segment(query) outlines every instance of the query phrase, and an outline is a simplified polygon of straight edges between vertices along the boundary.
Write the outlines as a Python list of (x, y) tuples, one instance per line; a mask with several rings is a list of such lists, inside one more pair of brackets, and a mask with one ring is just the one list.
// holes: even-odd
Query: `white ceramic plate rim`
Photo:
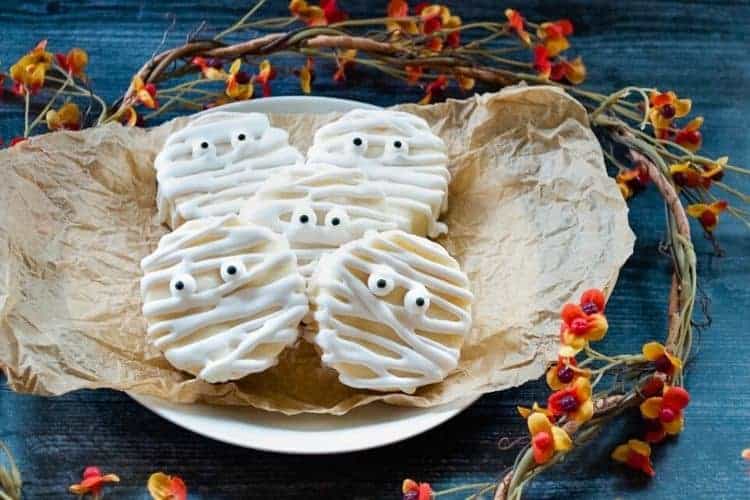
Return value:
[[(327, 454), (351, 452), (384, 446), (413, 437), (446, 422), (476, 401), (475, 397), (432, 408), (408, 408), (376, 403), (357, 408), (342, 416), (307, 414), (289, 416), (248, 407), (231, 407), (200, 404), (187, 405), (177, 404), (153, 397), (131, 394), (136, 401), (165, 419), (197, 434), (223, 442), (243, 447), (266, 451), (294, 454)], [(233, 103), (202, 112), (209, 113), (217, 111), (282, 113), (316, 113), (343, 112), (356, 108), (378, 108), (374, 105), (344, 99), (302, 96), (284, 96)]]

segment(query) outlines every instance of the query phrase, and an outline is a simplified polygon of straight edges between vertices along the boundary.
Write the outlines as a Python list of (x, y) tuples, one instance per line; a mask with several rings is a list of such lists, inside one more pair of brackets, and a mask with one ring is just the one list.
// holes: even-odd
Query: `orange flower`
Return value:
[(675, 93), (671, 91), (667, 92), (660, 92), (656, 91), (651, 93), (649, 100), (651, 108), (649, 111), (649, 118), (656, 132), (663, 131), (671, 128), (672, 122), (675, 118), (679, 118), (687, 115), (690, 111), (692, 103), (690, 99), (679, 99)]
[(590, 381), (584, 377), (580, 377), (568, 388), (559, 390), (551, 394), (548, 399), (548, 408), (556, 418), (565, 415), (578, 422), (586, 422), (592, 418), (594, 409), (591, 398), (592, 390)]
[[(397, 35), (400, 33), (405, 33), (414, 35), (419, 33), (419, 30), (415, 22), (408, 20), (402, 21), (387, 21), (386, 24), (387, 30), (392, 34)], [(387, 17), (394, 19), (407, 18), (409, 8), (408, 3), (404, 0), (390, 0), (387, 7)]]
[(429, 483), (418, 483), (411, 479), (405, 479), (402, 484), (402, 488), (403, 500), (431, 500), (433, 496), (433, 491)]
[(229, 74), (226, 83), (225, 94), (235, 100), (245, 100), (249, 99), (253, 96), (254, 90), (253, 80), (246, 72), (241, 70), (241, 66), (242, 62), (240, 58), (235, 59), (230, 67)]
[(728, 202), (724, 200), (720, 200), (710, 204), (700, 203), (688, 205), (687, 208), (687, 214), (692, 217), (697, 218), (706, 232), (711, 233), (713, 232), (719, 220), (719, 214), (728, 208)]
[(272, 66), (269, 60), (263, 60), (259, 66), (259, 73), (256, 79), (262, 86), (263, 96), (267, 97), (271, 96), (271, 89), (270, 84), (271, 80), (275, 79), (277, 74), (276, 70)]
[(586, 79), (587, 71), (581, 57), (578, 57), (573, 60), (569, 61), (562, 59), (552, 64), (549, 77), (554, 81), (561, 81), (566, 80), (573, 85), (577, 85), (581, 83)]
[(623, 196), (626, 200), (644, 189), (647, 185), (650, 179), (647, 169), (643, 165), (638, 165), (634, 168), (621, 170), (616, 177), (616, 181)]
[(690, 398), (689, 393), (684, 389), (680, 387), (670, 386), (664, 386), (661, 397), (648, 397), (640, 406), (640, 410), (643, 417), (650, 420), (658, 420), (666, 433), (671, 435), (675, 435), (681, 432), (684, 428), (684, 423), (683, 410), (689, 404)]
[(554, 364), (547, 370), (546, 379), (548, 386), (554, 391), (560, 390), (576, 381), (580, 377), (590, 377), (590, 371), (577, 368), (577, 360), (573, 357), (568, 357), (558, 356), (558, 362)]
[(291, 0), (289, 7), (290, 13), (310, 26), (322, 26), (337, 22), (343, 21), (348, 17), (346, 13), (342, 11), (338, 8), (336, 0), (321, 0), (319, 6), (310, 6), (306, 0)]
[(669, 376), (682, 369), (682, 361), (667, 350), (665, 346), (658, 342), (650, 342), (643, 345), (642, 352), (645, 358), (655, 364), (656, 370)]
[(308, 57), (304, 66), (298, 70), (295, 71), (299, 78), (301, 91), (306, 94), (311, 94), (311, 86), (315, 76), (314, 67), (314, 62), (312, 57)]
[(70, 486), (69, 491), (74, 494), (79, 495), (84, 495), (90, 493), (94, 495), (100, 495), (104, 485), (108, 483), (116, 483), (120, 481), (119, 477), (114, 474), (109, 474), (103, 475), (98, 467), (90, 466), (84, 469), (81, 482)]
[(605, 301), (604, 295), (600, 290), (592, 289), (585, 292), (582, 296), (579, 304), (567, 304), (562, 307), (561, 316), (563, 321), (560, 334), (561, 342), (564, 346), (561, 350), (561, 355), (571, 356), (585, 347), (589, 341), (600, 341), (606, 334), (609, 325), (604, 315)]
[(355, 65), (357, 50), (355, 49), (349, 49), (344, 51), (339, 51), (336, 58), (337, 69), (333, 76), (333, 80), (336, 81), (341, 82), (346, 80), (346, 72)]
[(696, 117), (685, 126), (675, 132), (674, 142), (691, 151), (692, 152), (699, 150), (702, 145), (702, 136), (700, 129), (704, 121), (703, 117)]
[(158, 108), (159, 104), (156, 98), (157, 91), (156, 86), (152, 83), (145, 84), (143, 80), (140, 76), (136, 76), (133, 80), (133, 87), (135, 91), (136, 101), (141, 103), (148, 108), (153, 109)]
[(515, 32), (521, 41), (528, 46), (531, 42), (529, 33), (525, 29), (525, 18), (517, 11), (513, 9), (506, 9), (504, 13), (508, 21), (509, 29)]
[(655, 472), (650, 457), (651, 453), (651, 449), (648, 443), (639, 440), (631, 439), (625, 444), (619, 445), (613, 452), (611, 456), (614, 460), (625, 464), (630, 468), (641, 471), (650, 476), (654, 476)]
[(415, 10), (422, 22), (422, 33), (428, 35), (433, 33), (442, 29), (444, 22), (450, 14), (446, 7), (436, 4), (429, 5), (424, 3), (416, 6)]
[(75, 77), (81, 78), (85, 78), (84, 70), (88, 63), (88, 56), (87, 52), (79, 48), (73, 48), (66, 54), (58, 53), (54, 55), (57, 63), (63, 70)]
[(534, 458), (537, 464), (542, 464), (548, 462), (554, 455), (558, 451), (569, 451), (572, 447), (572, 440), (565, 430), (557, 426), (552, 425), (548, 417), (541, 412), (536, 412), (529, 415), (527, 423), (531, 437), (531, 444)]
[(229, 77), (223, 70), (223, 66), (221, 60), (215, 58), (209, 59), (203, 57), (197, 56), (191, 60), (192, 64), (199, 67), (204, 77), (209, 80), (225, 80)]
[(448, 83), (448, 78), (444, 75), (440, 75), (427, 85), (425, 89), (425, 95), (419, 102), (419, 104), (430, 104), (433, 100), (441, 95), (444, 91)]
[(52, 54), (46, 51), (47, 40), (42, 40), (28, 53), (20, 58), (10, 69), (10, 75), (14, 82), (13, 88), (13, 92), (19, 95), (23, 95), (27, 92), (34, 95), (44, 84), (47, 71), (51, 65), (53, 58)]
[(446, 44), (452, 48), (456, 48), (460, 46), (460, 28), (462, 24), (462, 20), (459, 16), (451, 15), (446, 6), (445, 10), (447, 17), (443, 25), (444, 29), (451, 30), (446, 36)]
[(552, 64), (550, 60), (547, 48), (543, 45), (536, 45), (533, 50), (533, 65), (541, 77), (546, 78), (550, 78), (552, 70)]
[(147, 488), (151, 496), (154, 500), (187, 500), (187, 488), (183, 480), (178, 476), (169, 476), (161, 472), (152, 473), (148, 480)]
[(567, 37), (573, 33), (573, 25), (568, 19), (558, 20), (558, 21), (542, 23), (537, 30), (537, 35), (547, 49), (550, 57), (554, 57), (563, 51), (569, 48), (570, 44)]
[(62, 106), (59, 110), (54, 110), (50, 109), (45, 116), (47, 125), (49, 130), (59, 130), (63, 129), (70, 130), (79, 130), (81, 117), (79, 108), (75, 103), (69, 102)]

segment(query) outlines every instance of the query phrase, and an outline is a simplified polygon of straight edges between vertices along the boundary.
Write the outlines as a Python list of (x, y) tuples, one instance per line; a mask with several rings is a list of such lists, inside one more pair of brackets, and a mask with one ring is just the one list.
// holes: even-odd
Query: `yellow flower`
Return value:
[(614, 460), (625, 464), (632, 469), (639, 470), (650, 476), (654, 476), (655, 472), (652, 465), (650, 457), (651, 453), (651, 449), (649, 444), (640, 440), (632, 439), (625, 444), (619, 445), (613, 452), (611, 456)]
[(41, 40), (32, 51), (20, 58), (10, 69), (10, 75), (14, 82), (14, 91), (18, 94), (22, 95), (28, 92), (32, 94), (36, 93), (44, 84), (47, 71), (51, 65), (53, 58), (51, 53), (46, 51), (47, 40)]
[(667, 350), (664, 345), (658, 342), (650, 342), (643, 345), (642, 352), (645, 358), (650, 361), (655, 363), (657, 371), (670, 375), (682, 369), (682, 361)]
[(684, 389), (680, 387), (668, 386), (664, 386), (662, 396), (647, 398), (640, 406), (640, 410), (642, 415), (645, 419), (654, 420), (658, 419), (666, 433), (673, 435), (680, 433), (684, 427), (684, 421), (683, 410), (689, 404), (690, 398), (689, 393)]
[(75, 103), (69, 102), (62, 106), (59, 110), (50, 109), (45, 116), (48, 129), (51, 130), (59, 130), (63, 129), (72, 130), (76, 130), (80, 129), (80, 119), (81, 117), (79, 108)]
[(314, 63), (312, 58), (308, 57), (305, 65), (299, 70), (297, 72), (300, 82), (300, 87), (304, 94), (311, 94), (311, 88), (312, 82), (314, 78)]
[(136, 76), (133, 80), (133, 86), (135, 93), (136, 100), (148, 108), (153, 109), (158, 108), (159, 104), (156, 98), (157, 90), (155, 85), (151, 83), (145, 84), (143, 80), (140, 76)]
[(588, 378), (583, 377), (579, 377), (570, 387), (559, 390), (551, 394), (548, 399), (548, 409), (557, 417), (565, 415), (574, 420), (581, 423), (588, 421), (592, 418), (594, 411), (593, 402), (591, 399), (592, 391), (591, 384)]
[(688, 205), (687, 210), (687, 214), (692, 217), (697, 218), (706, 232), (711, 233), (713, 232), (719, 220), (719, 214), (728, 208), (728, 203), (724, 200), (720, 200), (710, 204), (699, 203)]
[(226, 85), (226, 95), (236, 100), (245, 100), (249, 99), (253, 96), (254, 90), (253, 80), (246, 72), (241, 70), (241, 65), (242, 61), (238, 57), (232, 64), (229, 71), (229, 76)]
[(148, 478), (147, 489), (154, 500), (187, 500), (187, 488), (183, 480), (178, 476), (169, 476), (161, 472), (155, 472)]
[(55, 58), (59, 66), (65, 71), (74, 77), (83, 78), (85, 77), (84, 70), (88, 63), (88, 56), (87, 52), (79, 48), (73, 48), (66, 54), (59, 53), (55, 54)]
[(530, 414), (527, 420), (527, 424), (532, 438), (531, 443), (533, 451), (533, 455), (536, 463), (541, 464), (548, 462), (554, 455), (558, 451), (569, 451), (572, 447), (572, 440), (565, 430), (557, 426), (552, 425), (548, 417), (542, 413), (536, 412)]
[(670, 128), (674, 119), (684, 117), (690, 112), (692, 104), (691, 99), (679, 99), (673, 91), (665, 92), (660, 92), (656, 91), (651, 93), (649, 100), (651, 108), (649, 111), (649, 118), (656, 132), (665, 130)]

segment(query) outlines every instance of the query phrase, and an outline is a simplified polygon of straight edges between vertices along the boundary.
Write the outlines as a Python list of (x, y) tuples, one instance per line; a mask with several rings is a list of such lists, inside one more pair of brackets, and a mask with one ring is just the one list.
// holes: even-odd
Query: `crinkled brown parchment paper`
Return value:
[[(158, 354), (145, 345), (139, 291), (140, 259), (154, 249), (165, 228), (155, 223), (155, 180), (151, 162), (168, 133), (186, 123), (184, 117), (151, 130), (129, 129), (114, 125), (84, 131), (49, 134), (0, 152), (0, 362), (14, 391), (50, 396), (82, 388), (109, 388), (166, 398), (172, 401), (252, 406), (287, 413), (318, 412), (339, 414), (375, 400), (404, 405), (431, 406), (471, 395), (508, 388), (540, 376), (554, 353), (558, 330), (557, 314), (562, 303), (589, 287), (613, 288), (618, 271), (631, 252), (634, 239), (627, 222), (627, 209), (614, 182), (605, 174), (601, 150), (588, 125), (585, 109), (560, 91), (550, 88), (520, 88), (429, 106), (404, 105), (400, 108), (424, 117), (449, 146), (453, 177), (447, 222), (451, 233), (440, 240), (468, 273), (476, 299), (473, 309), (473, 328), (462, 355), (459, 369), (442, 383), (420, 389), (415, 395), (381, 394), (350, 389), (338, 383), (335, 373), (320, 366), (316, 353), (307, 343), (287, 352), (277, 367), (234, 383), (210, 386), (174, 369)], [(273, 115), (272, 122), (289, 129), (292, 142), (305, 151), (316, 128), (334, 115)]]

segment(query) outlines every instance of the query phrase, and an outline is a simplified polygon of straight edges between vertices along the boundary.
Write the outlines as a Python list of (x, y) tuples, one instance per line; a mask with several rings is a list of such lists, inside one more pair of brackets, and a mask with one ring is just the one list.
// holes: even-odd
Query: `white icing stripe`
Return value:
[(444, 224), (437, 222), (438, 217), (447, 207), (447, 196), (450, 174), (447, 167), (448, 160), (444, 142), (430, 130), (427, 122), (409, 113), (380, 110), (353, 110), (335, 121), (320, 128), (315, 135), (314, 142), (308, 152), (308, 161), (328, 163), (344, 168), (359, 168), (384, 191), (385, 195), (393, 199), (392, 209), (401, 213), (411, 213), (410, 218), (418, 220), (410, 232), (435, 237), (447, 230)]
[(174, 228), (184, 221), (205, 217), (238, 213), (243, 203), (253, 195), (262, 182), (280, 169), (303, 161), (302, 155), (288, 143), (287, 131), (271, 127), (266, 116), (258, 113), (211, 113), (193, 120), (183, 129), (170, 136), (155, 161), (158, 185), (157, 202), (161, 219)]
[(299, 323), (309, 310), (303, 280), (297, 272), (295, 257), (285, 240), (266, 228), (242, 223), (236, 215), (190, 221), (163, 237), (154, 253), (142, 260), (143, 275), (140, 288), (144, 299), (143, 311), (148, 323), (147, 338), (175, 366), (209, 382), (224, 382), (266, 369), (276, 363), (279, 351), (297, 339)]
[(352, 387), (384, 391), (397, 390), (410, 393), (420, 386), (440, 381), (457, 366), (461, 345), (471, 326), (470, 305), (473, 297), (468, 288), (468, 279), (460, 270), (456, 261), (439, 245), (426, 239), (399, 231), (390, 231), (383, 233), (369, 233), (363, 238), (349, 243), (322, 258), (310, 285), (319, 331), (313, 339), (323, 352), (322, 362), (338, 370), (341, 382)]
[(241, 211), (241, 219), (267, 227), (287, 238), (298, 259), (301, 274), (307, 278), (312, 274), (320, 257), (345, 243), (361, 237), (369, 230), (381, 231), (399, 228), (408, 229), (412, 224), (405, 216), (387, 211), (387, 199), (381, 189), (356, 170), (343, 169), (322, 164), (307, 164), (288, 168), (265, 183)]

